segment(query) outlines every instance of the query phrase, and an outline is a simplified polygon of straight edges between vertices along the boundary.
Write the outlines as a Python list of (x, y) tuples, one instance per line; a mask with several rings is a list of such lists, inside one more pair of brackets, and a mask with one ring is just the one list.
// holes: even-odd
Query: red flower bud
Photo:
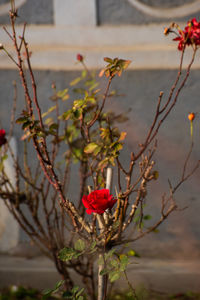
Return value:
[(191, 121), (193, 121), (195, 117), (195, 114), (194, 113), (190, 113), (188, 116), (188, 119)]
[(0, 147), (6, 143), (7, 141), (5, 137), (6, 133), (4, 129), (0, 129)]
[(81, 54), (77, 54), (77, 60), (81, 62), (83, 61), (83, 56)]
[(83, 204), (87, 210), (86, 209), (87, 214), (95, 213), (99, 214), (103, 214), (104, 213), (106, 209), (111, 209), (116, 202), (118, 200), (112, 197), (114, 196), (112, 194), (111, 196), (108, 189), (102, 189), (100, 190), (96, 190), (92, 192), (88, 195), (84, 195), (82, 199)]

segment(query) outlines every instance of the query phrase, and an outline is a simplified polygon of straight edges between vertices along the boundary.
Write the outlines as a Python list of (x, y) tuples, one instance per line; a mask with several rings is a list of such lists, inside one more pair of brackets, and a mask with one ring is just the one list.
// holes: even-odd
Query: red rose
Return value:
[(112, 197), (114, 196), (112, 194), (111, 196), (108, 189), (100, 189), (102, 190), (98, 190), (91, 192), (88, 196), (84, 195), (82, 199), (83, 204), (87, 210), (85, 211), (89, 214), (93, 213), (102, 214), (104, 213), (107, 208), (111, 209), (116, 202), (118, 200)]
[(7, 141), (5, 137), (6, 133), (4, 129), (0, 129), (0, 146), (4, 145)]

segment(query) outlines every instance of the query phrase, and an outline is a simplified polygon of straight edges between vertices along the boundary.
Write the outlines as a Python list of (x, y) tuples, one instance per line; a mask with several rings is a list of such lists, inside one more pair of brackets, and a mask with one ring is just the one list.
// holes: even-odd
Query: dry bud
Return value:
[(165, 27), (164, 31), (164, 35), (168, 35), (171, 31), (169, 27)]
[(54, 83), (52, 83), (51, 87), (53, 88), (51, 89), (56, 89), (56, 84)]

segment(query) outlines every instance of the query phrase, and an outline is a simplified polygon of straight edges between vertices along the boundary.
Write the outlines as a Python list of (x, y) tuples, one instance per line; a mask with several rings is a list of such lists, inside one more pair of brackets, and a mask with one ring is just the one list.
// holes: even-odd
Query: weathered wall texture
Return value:
[(139, 24), (160, 23), (164, 20), (173, 21), (177, 22), (186, 21), (192, 17), (198, 17), (200, 9), (199, 5), (199, 1), (187, 0), (179, 0), (173, 1), (169, 0), (165, 1), (159, 0), (160, 1), (154, 0), (139, 0), (98, 0), (99, 22), (101, 24), (115, 24), (119, 25), (126, 24)]
[[(24, 19), (33, 26), (28, 26), (27, 35), (33, 53), (32, 58), (42, 109), (46, 109), (48, 105), (48, 99), (51, 94), (50, 87), (52, 82), (56, 82), (58, 88), (65, 88), (68, 82), (78, 74), (80, 66), (75, 63), (76, 53), (83, 53), (86, 57), (86, 61), (89, 67), (98, 69), (103, 66), (103, 57), (106, 56), (127, 58), (133, 60), (129, 70), (119, 79), (114, 79), (113, 86), (123, 96), (114, 98), (107, 108), (121, 112), (132, 108), (128, 114), (129, 120), (123, 127), (128, 133), (127, 141), (128, 145), (122, 157), (123, 162), (127, 163), (127, 153), (137, 148), (141, 137), (151, 122), (158, 96), (162, 89), (167, 97), (169, 88), (175, 78), (180, 54), (177, 50), (177, 45), (168, 38), (163, 37), (163, 27), (168, 25), (173, 18), (168, 18), (168, 14), (174, 15), (176, 21), (185, 21), (191, 16), (200, 16), (200, 8), (199, 1), (181, 0), (172, 1), (140, 0), (99, 0), (96, 7), (94, 0), (85, 0), (85, 7), (79, 6), (83, 0), (33, 0), (18, 0), (20, 18), (19, 22), (23, 23)], [(153, 186), (147, 200), (150, 204), (151, 212), (156, 218), (159, 214), (162, 193), (168, 190), (168, 178), (176, 182), (180, 175), (180, 168), (189, 148), (190, 142), (190, 135), (187, 115), (189, 111), (200, 112), (199, 100), (200, 66), (199, 60), (195, 64), (194, 69), (177, 106), (161, 130), (158, 139), (158, 151), (155, 158), (161, 181)], [(148, 256), (182, 257), (193, 258), (200, 257), (200, 231), (199, 221), (200, 201), (199, 170), (192, 180), (188, 181), (177, 195), (177, 199), (181, 209), (188, 205), (188, 209), (174, 213), (165, 224), (161, 226), (160, 233), (146, 238), (135, 245), (135, 249)], [(12, 63), (0, 52), (0, 123), (5, 129), (9, 129), (9, 114), (11, 109), (13, 96), (12, 81), (16, 80), (18, 84), (18, 93), (19, 107), (23, 102), (23, 94), (20, 87), (18, 75)], [(4, 12), (9, 1), (0, 1), (0, 24), (6, 24), (9, 20)], [(12, 45), (0, 27), (0, 41), (12, 52)], [(199, 158), (199, 146), (197, 141), (192, 158), (192, 164)], [(199, 134), (199, 117), (197, 113), (197, 123), (194, 128), (195, 136)], [(21, 135), (20, 128), (16, 127), (14, 133), (17, 141)], [(15, 234), (15, 241), (25, 239), (25, 235), (20, 230), (20, 238)], [(76, 187), (75, 185), (71, 187), (71, 194), (75, 193)], [(18, 151), (21, 152), (21, 145), (18, 141)], [(1, 227), (0, 233), (6, 225), (6, 221)], [(16, 226), (15, 222), (8, 221), (12, 226)], [(161, 9), (162, 15), (156, 16)], [(22, 27), (18, 27), (19, 33)]]

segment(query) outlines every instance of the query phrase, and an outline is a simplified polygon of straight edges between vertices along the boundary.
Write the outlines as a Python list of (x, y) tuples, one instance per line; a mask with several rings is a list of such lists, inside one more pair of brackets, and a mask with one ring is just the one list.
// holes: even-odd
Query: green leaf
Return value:
[(91, 243), (90, 248), (92, 251), (95, 247), (97, 243), (95, 240)]
[(45, 111), (42, 115), (42, 119), (43, 118), (56, 109), (56, 105), (51, 107), (50, 107), (46, 113)]
[(98, 168), (101, 169), (105, 168), (108, 164), (109, 162), (109, 158), (107, 157), (101, 161), (98, 165)]
[(79, 288), (80, 287), (76, 285), (71, 289), (73, 290), (71, 290), (73, 294), (76, 294), (78, 292)]
[(99, 147), (96, 143), (92, 142), (90, 143), (84, 148), (84, 152), (88, 154), (89, 154), (93, 153), (96, 148), (97, 150), (97, 147)]
[(29, 117), (21, 117), (17, 119), (16, 122), (17, 123), (19, 124), (27, 122), (28, 118)]
[(116, 250), (117, 249), (112, 249), (106, 253), (105, 254), (105, 260), (106, 260), (111, 257), (112, 257)]
[(120, 260), (121, 264), (126, 265), (130, 262), (129, 261), (127, 255), (123, 254), (121, 255), (120, 256)]
[(72, 248), (63, 248), (59, 253), (58, 257), (59, 257), (60, 260), (65, 261), (72, 260), (70, 259), (77, 258), (80, 254), (81, 253), (77, 253), (77, 251)]
[(41, 131), (38, 131), (37, 134), (38, 137), (45, 137), (45, 133)]
[(29, 128), (29, 124), (30, 126), (32, 122), (28, 120), (27, 121), (23, 123), (22, 128), (23, 130), (27, 128), (28, 126)]
[(81, 74), (82, 78), (85, 78), (86, 77), (88, 72), (86, 72), (88, 71), (84, 69)]
[(54, 123), (50, 125), (49, 130), (52, 131), (59, 129), (58, 128), (58, 124)]
[(100, 84), (96, 82), (95, 82), (90, 86), (89, 91), (95, 90), (94, 89)]
[(75, 100), (73, 104), (73, 110), (76, 110), (78, 108), (82, 108), (86, 107), (86, 104), (84, 99), (77, 99), (79, 100)]
[(73, 110), (73, 116), (75, 119), (79, 119), (81, 117), (82, 113), (82, 109), (81, 108)]
[(65, 280), (60, 280), (60, 281), (56, 283), (55, 288), (56, 289), (60, 288), (63, 284), (64, 284)]
[(123, 147), (124, 146), (120, 143), (116, 142), (113, 143), (109, 146), (111, 147), (116, 151), (120, 151)]
[(93, 153), (95, 156), (98, 155), (102, 148), (100, 147), (102, 146), (98, 146), (94, 151)]
[(8, 155), (6, 154), (2, 156), (0, 160), (0, 172), (2, 172), (4, 166), (4, 162), (3, 164), (4, 160), (6, 160), (8, 157)]
[(73, 299), (73, 295), (71, 291), (65, 291), (62, 295), (63, 298), (72, 299)]
[(96, 241), (93, 241), (90, 246), (90, 253), (92, 254), (93, 253), (97, 250), (96, 245), (97, 244)]
[(53, 122), (53, 118), (50, 117), (46, 119), (44, 123), (47, 125), (48, 125)]
[(110, 63), (114, 62), (113, 61), (112, 59), (108, 57), (104, 57), (104, 61)]
[(76, 294), (76, 297), (80, 297), (79, 298), (83, 296), (79, 296), (83, 293), (84, 289), (85, 288), (81, 288)]
[(119, 263), (116, 259), (112, 259), (110, 262), (111, 266), (115, 267), (113, 268), (118, 268), (119, 264)]
[(80, 82), (82, 78), (80, 77), (77, 78), (70, 82), (70, 85), (73, 86)]
[(63, 285), (65, 281), (64, 280), (60, 280), (62, 281), (57, 282), (54, 288), (52, 289), (48, 289), (43, 292), (43, 295), (42, 300), (44, 300), (51, 296), (52, 294), (53, 293), (54, 293)]
[(64, 99), (62, 98), (67, 98), (63, 100), (69, 99), (68, 98), (69, 96), (68, 95), (68, 88), (66, 88), (66, 89), (58, 91), (57, 96), (58, 97)]
[(99, 274), (102, 276), (109, 273), (109, 270), (108, 269), (104, 269), (102, 270), (101, 270)]
[(143, 219), (146, 220), (151, 220), (152, 218), (152, 216), (150, 215), (145, 215)]
[(109, 279), (111, 283), (119, 279), (120, 277), (120, 272), (118, 271), (112, 271), (114, 272), (110, 272), (109, 275)]
[(61, 117), (63, 120), (67, 120), (71, 117), (72, 111), (71, 109), (69, 110), (68, 111), (63, 113)]
[(75, 157), (76, 158), (80, 159), (81, 158), (83, 153), (82, 150), (83, 149), (77, 148), (73, 148), (73, 153)]
[(76, 248), (74, 249), (81, 252), (84, 251), (86, 246), (85, 247), (85, 242), (83, 240), (79, 239), (75, 242), (74, 248)]

